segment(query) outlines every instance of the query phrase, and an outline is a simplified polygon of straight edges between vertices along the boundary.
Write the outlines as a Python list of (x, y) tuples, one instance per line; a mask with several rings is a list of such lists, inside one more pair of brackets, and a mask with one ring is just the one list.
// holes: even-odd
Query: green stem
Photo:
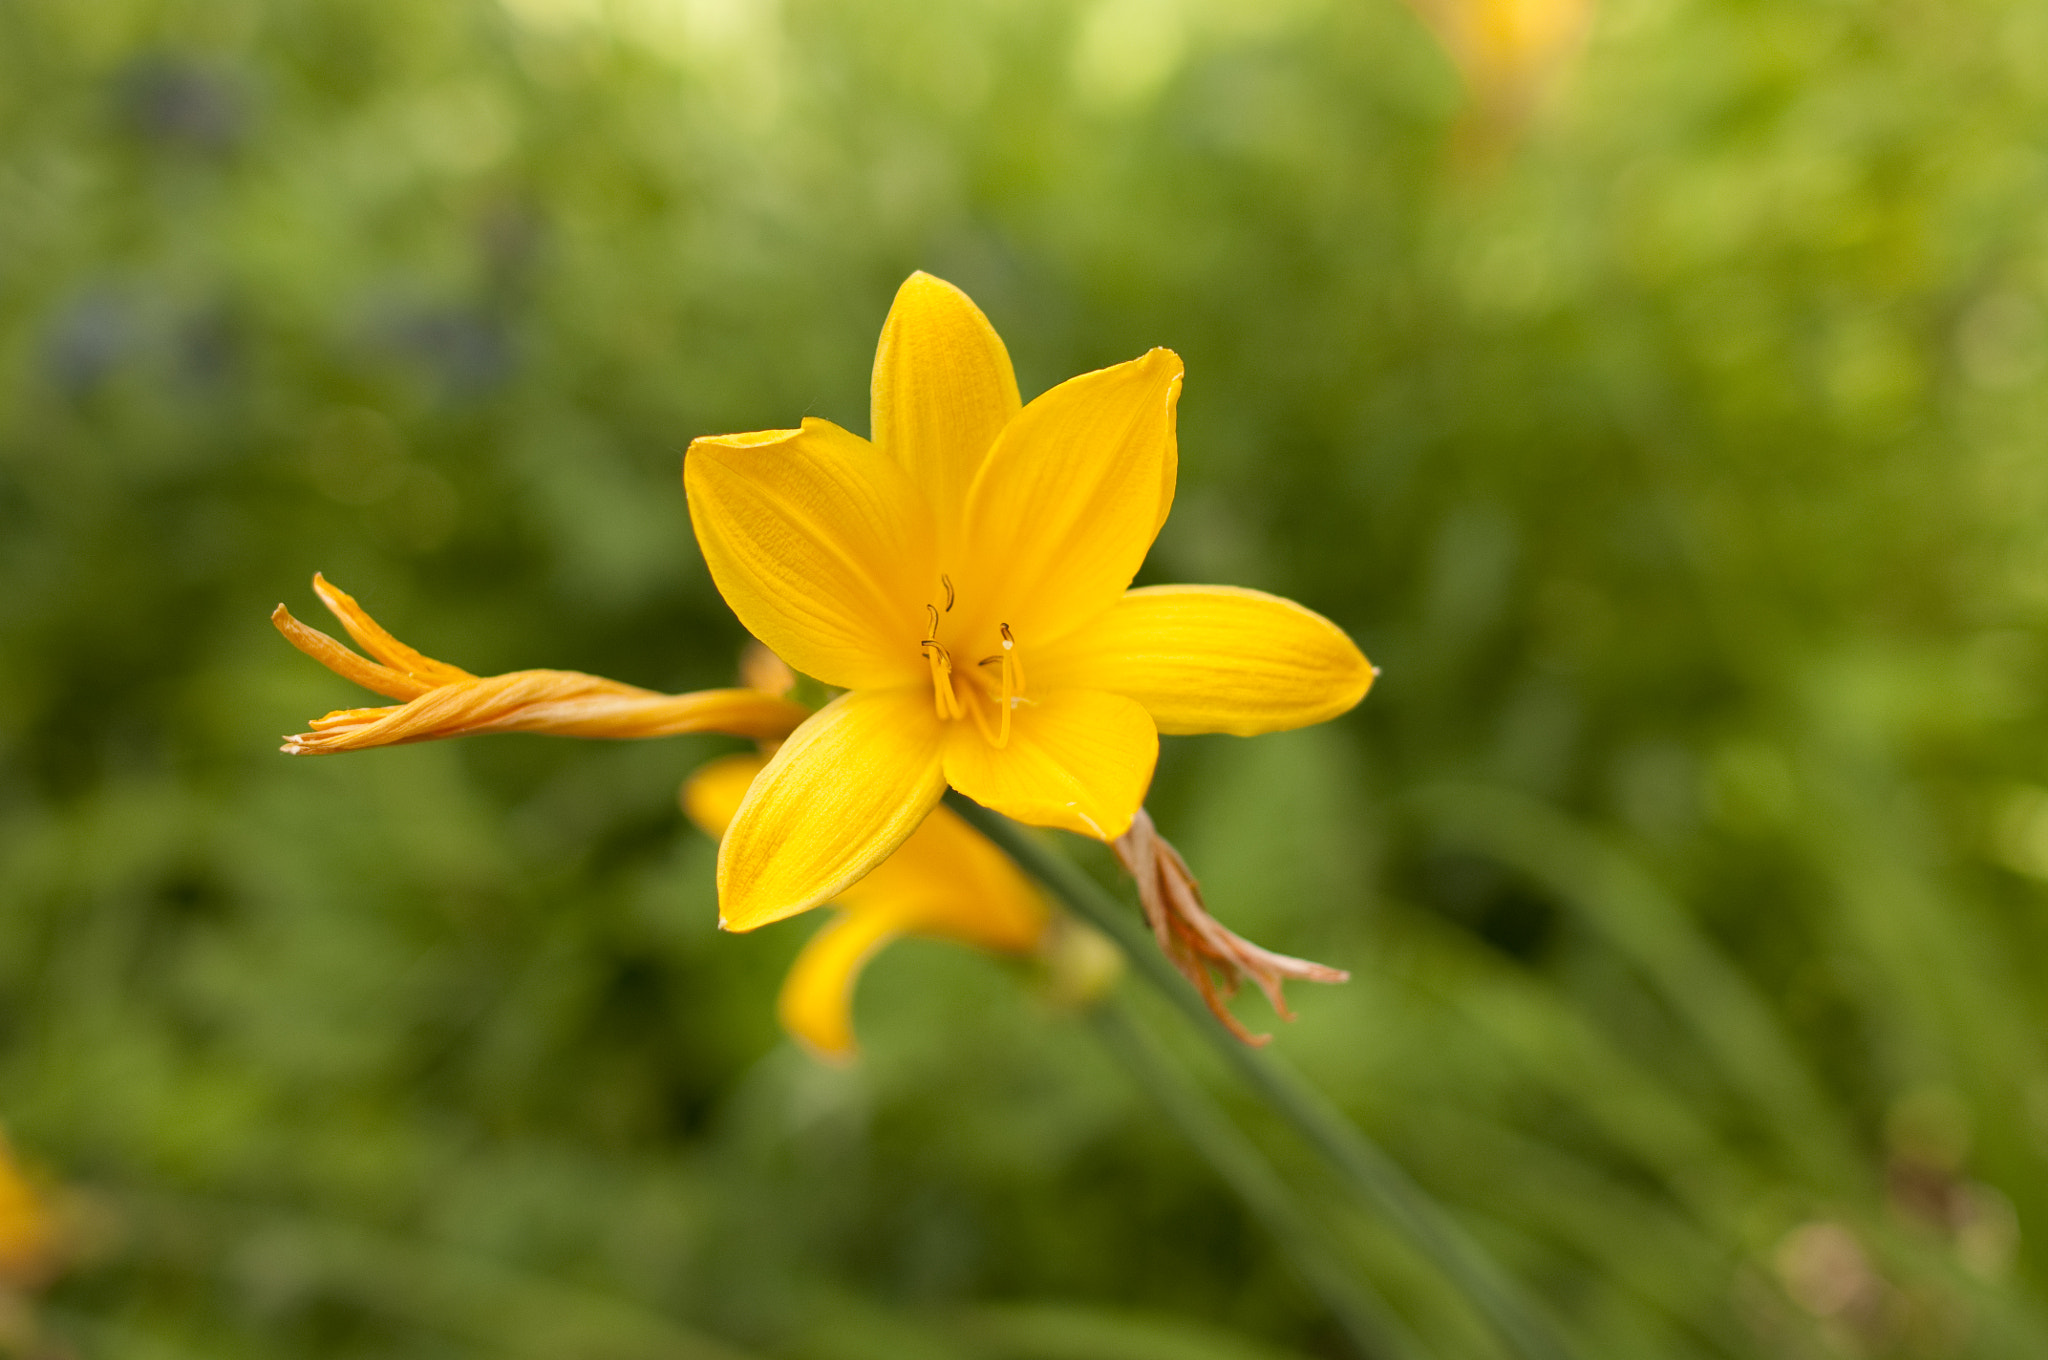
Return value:
[(1205, 1158), (1292, 1259), (1307, 1284), (1321, 1298), (1366, 1360), (1389, 1360), (1426, 1354), (1387, 1305), (1338, 1258), (1322, 1228), (1300, 1207), (1293, 1193), (1253, 1142), (1202, 1089), (1169, 1062), (1126, 1004), (1111, 996), (1093, 1008), (1090, 1017), (1104, 1043), (1201, 1156)]
[(1322, 1156), (1364, 1203), (1394, 1225), (1463, 1292), (1521, 1360), (1567, 1360), (1571, 1353), (1554, 1326), (1452, 1218), (1385, 1153), (1317, 1091), (1272, 1054), (1245, 1045), (1232, 1036), (1162, 953), (1132, 912), (1067, 859), (1048, 849), (1011, 821), (949, 791), (947, 803), (990, 839), (1077, 915), (1116, 941), (1135, 969), (1174, 1004), (1238, 1077)]

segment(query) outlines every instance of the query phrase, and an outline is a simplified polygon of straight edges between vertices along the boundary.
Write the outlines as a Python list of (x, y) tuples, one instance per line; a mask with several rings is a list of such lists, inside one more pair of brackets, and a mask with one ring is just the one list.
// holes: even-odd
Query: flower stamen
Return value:
[(1014, 688), (1018, 695), (1023, 694), (1027, 688), (1020, 654), (1015, 652), (1015, 639), (1008, 623), (1001, 623), (999, 627), (1006, 664), (1015, 668)]
[(996, 733), (991, 735), (983, 724), (984, 735), (999, 748), (1006, 747), (1009, 739), (1013, 711), (1025, 690), (1021, 658), (1016, 654), (1014, 636), (1008, 624), (999, 624), (1002, 651), (983, 658), (976, 665), (984, 667), (994, 664), (1000, 665), (1000, 715)]
[(1014, 655), (1014, 639), (1006, 622), (999, 626), (1003, 641), (999, 733), (995, 743), (1000, 748), (1006, 748), (1009, 739), (1016, 691), (1021, 687), (1021, 674)]
[(929, 666), (934, 688), (935, 705), (941, 720), (956, 719), (962, 715), (962, 705), (952, 683), (952, 663), (947, 649), (933, 638), (926, 638), (920, 644)]
[(984, 696), (974, 687), (970, 686), (967, 691), (967, 706), (971, 711), (977, 727), (986, 741), (997, 747), (1006, 746), (1008, 738), (1008, 714), (1005, 712), (997, 730), (993, 730), (984, 714), (982, 700)]
[(949, 651), (937, 640), (941, 614), (935, 605), (927, 603), (929, 622), (928, 635), (921, 641), (920, 646), (929, 666), (934, 688), (935, 707), (941, 720), (955, 719), (961, 716), (961, 705), (952, 683), (952, 664)]

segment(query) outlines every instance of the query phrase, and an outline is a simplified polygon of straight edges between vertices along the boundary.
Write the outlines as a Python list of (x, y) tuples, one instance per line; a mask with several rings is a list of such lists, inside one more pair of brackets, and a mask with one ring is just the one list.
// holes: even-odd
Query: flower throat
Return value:
[[(943, 617), (952, 612), (957, 596), (949, 575), (941, 573), (939, 580), (944, 592), (944, 606), (927, 602), (928, 630), (920, 645), (931, 675), (936, 710), (941, 720), (952, 721), (970, 713), (985, 739), (998, 748), (1006, 747), (1010, 736), (1013, 708), (1025, 692), (1025, 677), (1012, 630), (1006, 622), (998, 625), (1000, 650), (976, 662), (976, 683), (965, 685), (965, 703), (954, 683), (954, 664), (949, 649), (937, 639)], [(981, 706), (984, 668), (996, 665), (1000, 669), (998, 713), (993, 729)]]

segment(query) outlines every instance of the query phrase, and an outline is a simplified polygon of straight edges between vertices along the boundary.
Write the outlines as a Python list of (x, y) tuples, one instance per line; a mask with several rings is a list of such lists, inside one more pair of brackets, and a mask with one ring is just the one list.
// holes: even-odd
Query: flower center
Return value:
[[(944, 607), (928, 601), (928, 630), (920, 645), (932, 679), (935, 709), (943, 722), (970, 715), (986, 740), (998, 747), (1008, 746), (1014, 706), (1024, 701), (1025, 677), (1014, 634), (1007, 623), (997, 624), (998, 650), (957, 675), (950, 649), (940, 640), (941, 626), (957, 600), (950, 576), (942, 573), (939, 579), (944, 593)], [(984, 713), (984, 703), (992, 703), (997, 711), (993, 721)]]

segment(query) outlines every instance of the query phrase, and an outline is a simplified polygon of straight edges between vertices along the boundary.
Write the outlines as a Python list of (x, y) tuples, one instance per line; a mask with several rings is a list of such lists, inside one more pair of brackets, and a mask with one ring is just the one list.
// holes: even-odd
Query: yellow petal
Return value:
[(717, 871), (722, 926), (744, 932), (829, 900), (865, 875), (907, 839), (942, 794), (941, 731), (928, 685), (905, 689), (858, 691), (843, 695), (803, 723), (769, 761), (741, 801), (721, 847)]
[(1264, 592), (1234, 587), (1170, 585), (1129, 591), (1106, 613), (1032, 660), (1034, 683), (1087, 686), (1126, 695), (1143, 705), (1165, 735), (1220, 732), (1245, 736), (1290, 729), (1329, 720), (1356, 705), (1369, 689), (1376, 673), (1351, 639), (1331, 621), (1299, 604)]
[(854, 912), (889, 912), (904, 931), (948, 939), (1003, 952), (1027, 952), (1037, 944), (1051, 913), (1042, 894), (1006, 855), (944, 805), (937, 807), (896, 853), (839, 895), (839, 904)]
[(876, 354), (872, 384), (872, 434), (875, 444), (907, 473), (927, 497), (942, 537), (957, 531), (969, 486), (999, 432), (1021, 408), (1018, 389), (1008, 352), (985, 316), (959, 288), (920, 271), (903, 283), (886, 320)]
[[(1051, 914), (1044, 896), (1004, 853), (949, 809), (940, 804), (894, 854), (837, 896), (837, 904), (853, 912), (888, 912), (904, 931), (950, 939), (1003, 952), (1025, 952), (1035, 947)], [(683, 789), (683, 807), (696, 825), (714, 838), (722, 836), (766, 759), (750, 752), (709, 761), (693, 774)]]
[(796, 684), (796, 676), (790, 667), (770, 649), (756, 640), (750, 640), (742, 650), (739, 666), (741, 680), (746, 687), (767, 694), (778, 696), (787, 696)]
[(397, 639), (379, 624), (350, 596), (316, 573), (313, 578), (313, 588), (323, 603), (341, 622), (354, 640), (382, 664), (429, 685), (439, 685), (477, 678), (464, 670), (429, 657)]
[(895, 854), (839, 897), (843, 912), (811, 938), (795, 961), (779, 995), (778, 1010), (783, 1027), (824, 1059), (849, 1060), (856, 1051), (851, 1014), (853, 994), (863, 968), (881, 947), (900, 935), (912, 934), (943, 938), (1001, 952), (1027, 953), (1037, 946), (1052, 915), (1044, 898), (1003, 853), (942, 805)]
[(273, 624), (293, 646), (338, 675), (386, 697), (408, 702), (435, 688), (434, 682), (421, 680), (362, 657), (326, 634), (304, 624), (291, 615), (287, 607), (280, 602), (270, 616)]
[(1081, 689), (1053, 690), (1015, 708), (1009, 744), (996, 748), (969, 721), (948, 724), (944, 773), (949, 784), (984, 806), (1030, 824), (1065, 828), (1108, 841), (1125, 832), (1142, 801), (1157, 757), (1157, 733), (1151, 718), (1137, 702), (1121, 695)]
[(723, 837), (753, 780), (767, 763), (767, 757), (752, 753), (739, 753), (710, 761), (699, 767), (684, 785), (681, 799), (683, 808), (694, 824), (715, 840)]
[(854, 987), (862, 970), (878, 950), (900, 932), (888, 913), (850, 912), (839, 915), (812, 936), (798, 956), (784, 982), (778, 1000), (778, 1015), (785, 1029), (824, 1060), (841, 1063), (852, 1060), (856, 1053), (851, 1011)]
[(1175, 454), (1175, 410), (1182, 377), (1182, 363), (1170, 350), (1156, 349), (1139, 359), (1071, 379), (1036, 398), (1002, 431), (968, 494), (960, 578), (961, 633), (979, 637), (1008, 622), (1026, 652), (1066, 633), (1112, 605), (1131, 581), (1158, 530), (1171, 492)]
[[(855, 983), (869, 958), (892, 937), (908, 933), (948, 939), (1000, 952), (1025, 953), (1036, 948), (1052, 915), (1045, 897), (1011, 860), (944, 805), (935, 808), (896, 852), (837, 896), (844, 913), (815, 934), (798, 957), (782, 988), (778, 1007), (783, 1026), (820, 1056), (835, 1061), (852, 1057), (855, 1049), (850, 1010)], [(699, 768), (685, 785), (682, 802), (691, 819), (710, 836), (722, 836), (766, 760), (757, 754), (743, 753), (714, 760)]]
[(851, 1013), (853, 993), (861, 971), (879, 948), (898, 935), (914, 934), (946, 939), (1001, 952), (1026, 953), (1036, 948), (1052, 915), (1044, 897), (1004, 854), (943, 805), (937, 808), (897, 852), (838, 897), (844, 913), (813, 936), (796, 960), (782, 988), (778, 1008), (783, 1027), (827, 1060), (848, 1060), (855, 1052)]
[(715, 583), (744, 626), (793, 667), (831, 684), (855, 689), (912, 683), (926, 673), (918, 642), (927, 629), (924, 602), (938, 590), (929, 510), (908, 477), (866, 441), (824, 420), (807, 419), (800, 430), (700, 438), (691, 445), (685, 464), (685, 480), (693, 526)]

